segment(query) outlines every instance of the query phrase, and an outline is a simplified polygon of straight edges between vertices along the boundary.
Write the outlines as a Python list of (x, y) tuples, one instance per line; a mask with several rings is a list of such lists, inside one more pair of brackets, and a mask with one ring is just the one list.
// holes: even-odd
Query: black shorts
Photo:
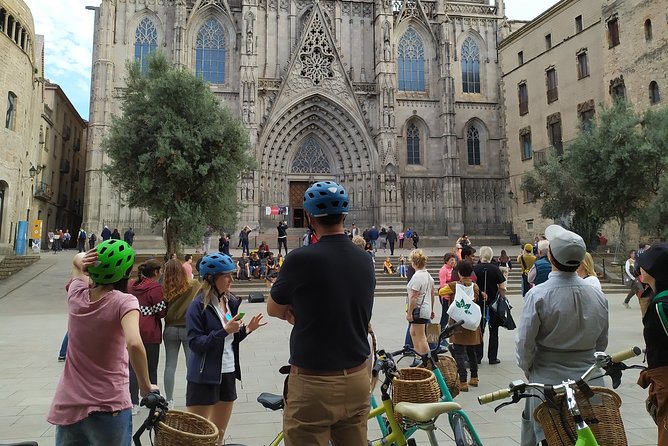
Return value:
[(213, 405), (221, 401), (226, 402), (231, 402), (237, 399), (235, 376), (234, 372), (223, 373), (221, 377), (221, 384), (201, 384), (188, 381), (186, 392), (186, 407), (192, 406)]
[(426, 324), (430, 323), (430, 320), (425, 318), (417, 318), (419, 319), (415, 319), (409, 324)]

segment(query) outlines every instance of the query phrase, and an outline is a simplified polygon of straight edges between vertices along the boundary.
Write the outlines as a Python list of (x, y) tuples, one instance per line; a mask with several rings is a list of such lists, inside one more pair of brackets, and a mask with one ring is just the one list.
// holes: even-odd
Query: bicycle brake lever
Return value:
[(496, 412), (505, 406), (518, 403), (521, 399), (536, 397), (538, 398), (538, 395), (529, 394), (521, 393), (513, 393), (513, 395), (511, 401), (508, 401), (501, 404), (494, 408), (494, 412)]

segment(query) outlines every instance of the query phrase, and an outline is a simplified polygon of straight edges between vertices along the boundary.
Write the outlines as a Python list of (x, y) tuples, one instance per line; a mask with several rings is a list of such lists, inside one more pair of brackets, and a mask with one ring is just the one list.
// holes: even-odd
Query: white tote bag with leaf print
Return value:
[(471, 330), (476, 330), (481, 322), (481, 311), (479, 306), (474, 301), (474, 285), (467, 286), (457, 283), (455, 292), (452, 303), (449, 306), (447, 313), (449, 316), (457, 322), (464, 321), (462, 327)]

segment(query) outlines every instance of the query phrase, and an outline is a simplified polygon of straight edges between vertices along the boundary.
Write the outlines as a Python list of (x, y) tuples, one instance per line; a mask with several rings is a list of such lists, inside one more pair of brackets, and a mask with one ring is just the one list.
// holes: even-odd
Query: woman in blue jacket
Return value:
[(242, 322), (238, 312), (241, 301), (229, 292), (237, 266), (230, 256), (219, 253), (213, 253), (203, 257), (199, 265), (199, 272), (204, 281), (201, 290), (189, 306), (186, 317), (187, 336), (191, 353), (188, 359), (187, 376), (186, 407), (188, 411), (202, 416), (213, 422), (219, 428), (219, 437), (218, 444), (224, 444), (224, 436), (232, 411), (234, 401), (237, 397), (235, 379), (241, 379), (239, 359), (239, 342), (266, 322), (262, 322), (262, 314), (255, 315), (247, 325)]

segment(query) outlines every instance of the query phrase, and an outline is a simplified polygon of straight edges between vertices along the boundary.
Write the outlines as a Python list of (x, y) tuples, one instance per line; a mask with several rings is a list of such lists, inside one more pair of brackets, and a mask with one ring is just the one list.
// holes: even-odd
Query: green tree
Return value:
[(652, 157), (660, 160), (653, 166), (647, 166), (648, 170), (644, 172), (638, 172), (637, 181), (646, 183), (652, 189), (643, 201), (644, 206), (638, 213), (636, 218), (641, 229), (648, 234), (654, 235), (665, 240), (668, 236), (668, 128), (668, 108), (664, 108), (658, 110), (650, 109), (645, 112), (642, 122), (648, 151), (652, 151)]
[(568, 229), (580, 234), (585, 241), (589, 249), (595, 248), (598, 244), (597, 233), (603, 224), (605, 220), (593, 212), (595, 197), (581, 193), (578, 189), (575, 180), (568, 167), (569, 159), (568, 150), (562, 157), (550, 156), (545, 163), (537, 166), (535, 170), (525, 175), (522, 182), (521, 189), (527, 191), (535, 197), (542, 198), (541, 216), (559, 221)]
[[(662, 170), (659, 166), (665, 157), (657, 146), (648, 139), (648, 127), (654, 127), (655, 117), (641, 119), (625, 101), (619, 101), (601, 112), (597, 122), (586, 128), (582, 126), (576, 139), (569, 144), (562, 157), (551, 157), (545, 165), (528, 174), (523, 181), (523, 188), (545, 199), (540, 212), (546, 218), (568, 217), (571, 229), (582, 234), (589, 244), (594, 243), (596, 231), (607, 221), (616, 219), (623, 234), (626, 223), (640, 212), (646, 204), (648, 197), (654, 197), (659, 174)], [(652, 138), (662, 137), (658, 134)]]
[(188, 71), (171, 67), (164, 55), (158, 53), (150, 57), (147, 70), (143, 71), (137, 61), (128, 65), (127, 87), (122, 94), (121, 115), (115, 117), (103, 145), (110, 162), (104, 168), (113, 185), (117, 187), (126, 198), (129, 206), (145, 209), (155, 222), (164, 222), (167, 253), (178, 252), (183, 243), (199, 243), (207, 225), (215, 229), (233, 226), (240, 207), (237, 197), (237, 182), (241, 172), (253, 168), (247, 131), (228, 109), (220, 104), (206, 83)]

